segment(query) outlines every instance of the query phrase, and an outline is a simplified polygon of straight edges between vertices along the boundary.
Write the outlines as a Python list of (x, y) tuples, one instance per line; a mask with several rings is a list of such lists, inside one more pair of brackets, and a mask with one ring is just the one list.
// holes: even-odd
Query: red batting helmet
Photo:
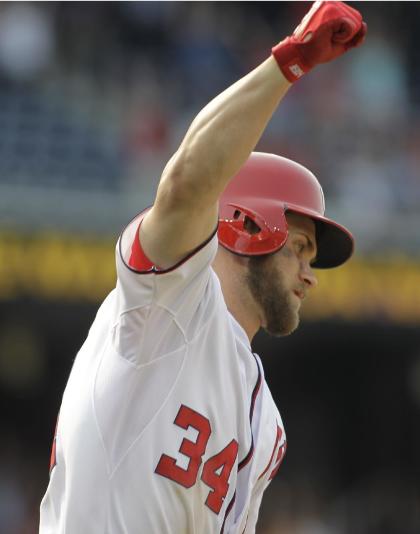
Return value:
[[(229, 250), (240, 255), (248, 256), (263, 255), (276, 252), (285, 244), (288, 234), (288, 228), (285, 212), (290, 211), (310, 217), (316, 224), (317, 257), (312, 266), (318, 268), (328, 268), (335, 267), (343, 263), (353, 254), (353, 238), (350, 232), (344, 227), (324, 216), (325, 208), (323, 191), (316, 177), (307, 169), (294, 161), (272, 154), (253, 152), (238, 174), (230, 181), (220, 199), (218, 237), (221, 244)], [(245, 227), (246, 218), (250, 219), (261, 229), (256, 233), (250, 233)]]

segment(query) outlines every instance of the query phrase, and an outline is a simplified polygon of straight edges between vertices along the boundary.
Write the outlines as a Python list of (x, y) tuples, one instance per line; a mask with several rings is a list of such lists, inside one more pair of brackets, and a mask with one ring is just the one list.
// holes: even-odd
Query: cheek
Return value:
[(294, 256), (294, 252), (292, 250), (289, 246), (290, 245), (285, 244), (281, 250), (280, 249), (278, 256), (284, 258), (289, 259), (293, 257)]
[(284, 281), (285, 285), (290, 285), (294, 283), (298, 277), (302, 267), (301, 262), (294, 252), (285, 246), (281, 251), (277, 265), (277, 271), (281, 273)]

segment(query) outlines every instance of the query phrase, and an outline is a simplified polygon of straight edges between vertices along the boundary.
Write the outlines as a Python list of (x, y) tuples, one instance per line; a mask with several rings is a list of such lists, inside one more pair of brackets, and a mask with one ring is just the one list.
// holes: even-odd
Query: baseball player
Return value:
[(138, 215), (123, 232), (116, 247), (117, 285), (101, 305), (87, 338), (75, 360), (62, 400), (51, 456), (50, 483), (41, 505), (40, 534), (119, 534), (254, 533), (263, 492), (281, 464), (287, 446), (282, 420), (266, 384), (261, 361), (251, 348), (250, 342), (260, 327), (277, 336), (290, 334), (298, 325), (300, 304), (317, 282), (312, 269), (339, 266), (351, 256), (354, 242), (348, 230), (324, 216), (324, 198), (320, 184), (310, 170), (279, 156), (252, 152), (273, 112), (293, 82), (318, 64), (330, 61), (363, 41), (367, 29), (359, 12), (340, 2), (316, 2), (293, 33), (273, 48), (270, 58), (211, 101), (195, 118), (179, 148), (164, 168), (153, 207)]

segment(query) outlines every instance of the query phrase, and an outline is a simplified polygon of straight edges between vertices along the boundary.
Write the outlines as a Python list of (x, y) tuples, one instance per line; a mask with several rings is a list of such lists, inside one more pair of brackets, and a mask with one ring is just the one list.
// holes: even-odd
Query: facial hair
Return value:
[(273, 256), (269, 255), (250, 257), (246, 277), (247, 284), (254, 299), (259, 306), (263, 314), (265, 322), (263, 329), (270, 335), (279, 337), (291, 334), (297, 327), (299, 323), (299, 317), (297, 308), (292, 304), (290, 290), (286, 290), (283, 273), (276, 268), (276, 264), (273, 260)]

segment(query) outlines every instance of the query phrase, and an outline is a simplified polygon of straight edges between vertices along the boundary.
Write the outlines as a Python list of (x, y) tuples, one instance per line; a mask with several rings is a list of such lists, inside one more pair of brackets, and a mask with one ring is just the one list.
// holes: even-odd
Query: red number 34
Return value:
[[(199, 432), (195, 442), (184, 438), (178, 451), (188, 457), (189, 461), (186, 470), (178, 465), (175, 458), (162, 454), (155, 470), (157, 474), (168, 478), (187, 488), (191, 487), (196, 483), (198, 474), (211, 432), (211, 427), (208, 419), (185, 405), (181, 406), (175, 419), (174, 424), (186, 430), (191, 426)], [(204, 464), (201, 479), (211, 490), (208, 495), (205, 504), (217, 515), (220, 511), (229, 488), (228, 480), (238, 453), (238, 443), (234, 439), (218, 453), (210, 458)]]

